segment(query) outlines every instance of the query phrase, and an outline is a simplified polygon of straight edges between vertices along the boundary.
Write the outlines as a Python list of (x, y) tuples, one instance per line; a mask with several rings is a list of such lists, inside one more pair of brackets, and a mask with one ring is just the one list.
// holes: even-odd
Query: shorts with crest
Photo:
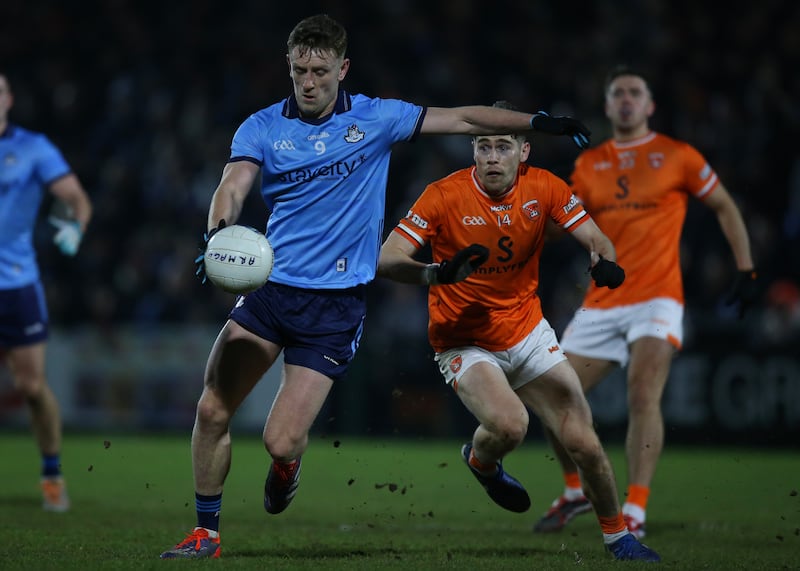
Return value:
[(49, 330), (49, 320), (44, 289), (41, 282), (37, 281), (24, 287), (6, 290), (0, 290), (0, 347), (7, 348), (29, 345), (43, 341), (47, 339)]
[(547, 320), (543, 318), (525, 338), (509, 349), (501, 351), (490, 351), (477, 346), (456, 347), (437, 354), (435, 359), (446, 382), (455, 388), (463, 374), (473, 365), (479, 362), (486, 362), (501, 369), (507, 378), (511, 388), (515, 390), (534, 380), (562, 361), (566, 360), (555, 333)]
[(361, 286), (339, 290), (316, 290), (297, 288), (267, 281), (264, 286), (253, 292), (239, 297), (228, 317), (253, 333), (283, 347), (284, 363), (306, 367), (319, 372), (334, 380), (339, 380), (344, 377), (359, 345), (363, 329), (366, 312), (365, 287)]

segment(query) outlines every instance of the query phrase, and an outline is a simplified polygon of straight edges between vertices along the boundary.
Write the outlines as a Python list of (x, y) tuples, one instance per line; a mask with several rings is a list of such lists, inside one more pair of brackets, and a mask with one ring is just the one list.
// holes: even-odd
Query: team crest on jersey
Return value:
[(660, 152), (652, 152), (654, 153), (649, 153), (648, 158), (650, 164), (652, 168), (656, 169), (660, 168), (663, 164), (664, 160), (664, 154)]
[(450, 369), (453, 374), (457, 374), (461, 368), (463, 363), (461, 355), (458, 355), (452, 359), (449, 364)]
[(347, 130), (347, 134), (344, 138), (346, 142), (351, 143), (355, 143), (360, 141), (364, 139), (365, 135), (364, 131), (360, 131), (356, 124), (350, 125)]
[(534, 219), (540, 215), (539, 209), (538, 200), (532, 200), (523, 204), (522, 207), (523, 210), (527, 215), (530, 219)]
[(3, 159), (3, 164), (6, 166), (12, 166), (17, 163), (17, 159), (16, 155), (12, 153), (7, 153)]

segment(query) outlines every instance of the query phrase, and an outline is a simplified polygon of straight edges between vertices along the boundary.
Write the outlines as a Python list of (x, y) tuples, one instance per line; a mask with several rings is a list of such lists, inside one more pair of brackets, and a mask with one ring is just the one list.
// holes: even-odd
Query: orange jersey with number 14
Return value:
[(506, 350), (522, 340), (542, 319), (541, 303), (536, 293), (546, 220), (550, 218), (567, 231), (572, 231), (590, 218), (564, 181), (547, 171), (522, 164), (519, 169), (517, 180), (512, 189), (500, 198), (492, 198), (482, 190), (477, 180), (474, 167), (457, 171), (445, 178), (430, 184), (394, 230), (418, 247), (430, 242), (434, 261), (450, 260), (456, 252), (474, 243), (485, 245), (491, 251), (488, 261), (461, 283), (433, 286), (429, 289), (429, 341), (437, 352), (458, 346), (473, 345), (492, 351)]
[(641, 302), (658, 297), (667, 297), (683, 303), (684, 299), (679, 255), (680, 237), (687, 210), (689, 194), (701, 199), (708, 196), (718, 186), (718, 177), (699, 152), (690, 145), (651, 131), (643, 138), (623, 143), (608, 141), (579, 155), (571, 178), (572, 188), (601, 230), (614, 243), (618, 263), (626, 272), (625, 283), (617, 289), (599, 288), (591, 282), (583, 306), (593, 308), (608, 308)]

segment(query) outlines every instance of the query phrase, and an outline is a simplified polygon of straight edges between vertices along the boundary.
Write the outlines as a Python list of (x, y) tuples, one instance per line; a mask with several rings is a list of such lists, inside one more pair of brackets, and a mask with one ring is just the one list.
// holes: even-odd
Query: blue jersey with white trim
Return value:
[(374, 278), (382, 238), (386, 189), (391, 149), (394, 143), (413, 139), (419, 132), (425, 113), (425, 108), (400, 100), (373, 98), (340, 90), (333, 114), (316, 120), (301, 119), (294, 96), (257, 112), (244, 121), (233, 137), (230, 161), (250, 160), (260, 165), (262, 173), (261, 194), (270, 212), (266, 233), (276, 254), (270, 281), (301, 288), (318, 289), (341, 289), (367, 283)]
[(39, 274), (33, 242), (33, 231), (45, 189), (54, 181), (70, 173), (70, 168), (60, 152), (45, 135), (27, 130), (10, 123), (0, 138), (0, 289), (15, 289), (37, 281)]

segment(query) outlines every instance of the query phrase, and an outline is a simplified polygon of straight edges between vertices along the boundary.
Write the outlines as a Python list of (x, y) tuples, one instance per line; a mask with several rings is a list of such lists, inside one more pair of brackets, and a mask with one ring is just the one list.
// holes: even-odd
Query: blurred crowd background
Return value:
[[(749, 228), (762, 285), (761, 305), (742, 320), (723, 302), (735, 275), (732, 257), (712, 213), (692, 203), (684, 230), (683, 265), (687, 295), (687, 349), (711, 335), (748, 353), (800, 345), (800, 4), (784, 0), (734, 1), (719, 9), (695, 0), (596, 0), (580, 2), (344, 0), (278, 4), (254, 0), (213, 1), (89, 0), (82, 1), (4, 0), (0, 6), (0, 69), (9, 76), (16, 97), (10, 120), (48, 135), (62, 150), (95, 202), (95, 216), (78, 257), (66, 260), (51, 244), (52, 231), (43, 220), (53, 204), (45, 203), (36, 237), (53, 323), (65, 328), (89, 326), (103, 332), (108, 344), (121, 326), (146, 332), (165, 327), (221, 326), (234, 298), (196, 281), (192, 263), (235, 128), (251, 113), (289, 95), (291, 88), (285, 57), (286, 38), (297, 20), (317, 12), (328, 12), (349, 29), (351, 68), (343, 87), (372, 96), (394, 97), (436, 107), (510, 100), (522, 109), (577, 116), (590, 126), (596, 144), (610, 135), (603, 113), (603, 78), (617, 63), (630, 63), (648, 70), (657, 106), (653, 128), (691, 143), (705, 155), (740, 205)], [(426, 290), (376, 280), (370, 287), (371, 302), (364, 342), (354, 365), (352, 383), (377, 399), (422, 391), (414, 406), (421, 418), (437, 418), (436, 406), (425, 412), (426, 385), (441, 387), (426, 337)], [(387, 233), (428, 183), (472, 162), (468, 138), (439, 136), (397, 146), (391, 164), (386, 215)], [(544, 313), (559, 333), (579, 303), (587, 278), (587, 257), (568, 239), (548, 246), (541, 266)], [(568, 139), (537, 136), (530, 162), (566, 178), (578, 151)], [(267, 211), (255, 191), (240, 222), (264, 229)], [(382, 424), (379, 407), (369, 426)]]

